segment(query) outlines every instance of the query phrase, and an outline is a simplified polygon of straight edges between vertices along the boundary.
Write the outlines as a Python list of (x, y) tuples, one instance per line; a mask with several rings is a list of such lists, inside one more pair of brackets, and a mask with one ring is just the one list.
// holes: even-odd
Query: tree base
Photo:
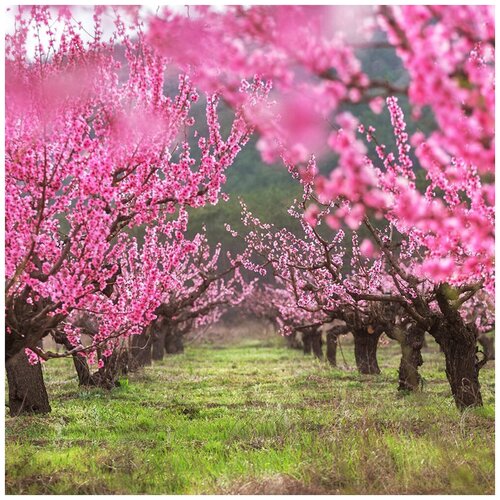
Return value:
[(425, 332), (415, 326), (411, 326), (408, 331), (402, 333), (400, 340), (402, 355), (399, 370), (399, 386), (397, 390), (411, 392), (420, 390), (422, 385), (422, 379), (419, 373), (419, 368), (423, 363), (423, 359), (421, 354), (421, 350), (423, 346)]
[(377, 356), (378, 341), (380, 336), (378, 332), (369, 333), (368, 329), (363, 328), (361, 329), (357, 329), (353, 331), (354, 339), (354, 347), (356, 364), (359, 372), (362, 374), (380, 374), (380, 369), (378, 365)]
[(31, 365), (23, 350), (6, 362), (6, 367), (9, 390), (9, 404), (10, 416), (14, 417), (26, 414), (43, 414), (51, 412), (48, 396), (44, 382), (41, 364)]

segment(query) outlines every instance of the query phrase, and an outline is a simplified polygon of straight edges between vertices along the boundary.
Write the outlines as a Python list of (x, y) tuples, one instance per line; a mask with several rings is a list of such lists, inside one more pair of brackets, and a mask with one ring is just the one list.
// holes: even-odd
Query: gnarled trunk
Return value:
[(302, 333), (302, 337), (303, 353), (306, 354), (311, 354), (312, 350), (312, 341), (311, 334), (303, 329)]
[(436, 315), (429, 331), (444, 352), (446, 364), (446, 373), (457, 408), (461, 410), (470, 407), (483, 406), (479, 380), (479, 370), (486, 362), (486, 358), (480, 361), (477, 356), (477, 342), (478, 332), (474, 325), (469, 325), (465, 323), (458, 310), (450, 302), (447, 296), (447, 288), (443, 285), (436, 291), (436, 298), (442, 315)]
[(78, 378), (79, 386), (94, 386), (95, 382), (92, 376), (86, 357), (77, 354), (72, 355), (73, 361)]
[(486, 360), (495, 360), (495, 347), (494, 338), (486, 334), (482, 334), (478, 336), (478, 343), (482, 346), (484, 355)]
[(156, 361), (160, 361), (164, 359), (165, 345), (165, 327), (161, 324), (155, 326), (154, 331), (154, 336), (152, 344), (152, 359)]
[(92, 376), (92, 385), (109, 390), (119, 385), (118, 381), (119, 377), (128, 373), (130, 357), (128, 349), (118, 348), (109, 357), (104, 359), (104, 365), (96, 372)]
[[(97, 387), (109, 390), (118, 385), (117, 381), (119, 376), (127, 372), (128, 368), (128, 353), (126, 349), (119, 349), (117, 348), (110, 357), (103, 358), (104, 365), (95, 372), (91, 373), (90, 367), (85, 356), (76, 353), (72, 355), (73, 362), (76, 370), (79, 382), (79, 386), (88, 387)], [(56, 332), (51, 335), (57, 343), (63, 345), (69, 352), (74, 347), (65, 335), (59, 332)]]
[(421, 354), (421, 350), (423, 346), (425, 333), (422, 329), (413, 324), (407, 331), (402, 332), (401, 340), (399, 339), (402, 353), (399, 370), (399, 385), (398, 390), (407, 391), (415, 391), (421, 389), (422, 380), (418, 370), (423, 363), (423, 359)]
[(147, 327), (141, 335), (133, 335), (131, 338), (130, 361), (130, 370), (136, 370), (144, 366), (150, 366), (152, 363), (152, 342), (151, 327)]
[(326, 357), (331, 366), (337, 367), (336, 357), (337, 351), (338, 335), (330, 330), (326, 335)]
[(165, 336), (165, 350), (167, 354), (180, 354), (184, 352), (184, 347), (183, 338), (182, 334), (179, 333), (175, 331), (169, 331)]
[(14, 417), (23, 414), (37, 413), (41, 414), (50, 412), (51, 408), (49, 403), (48, 396), (44, 382), (41, 364), (31, 365), (23, 350), (6, 361), (6, 367), (9, 391), (9, 405), (10, 415)]
[(336, 357), (337, 353), (338, 341), (340, 335), (346, 334), (349, 330), (347, 326), (340, 325), (334, 326), (327, 331), (326, 338), (326, 344), (327, 348), (326, 355), (328, 361), (332, 366), (336, 367), (337, 365)]
[[(76, 353), (72, 355), (73, 363), (76, 371), (79, 383), (79, 386), (94, 386), (95, 382), (92, 376), (86, 357)], [(56, 331), (52, 333), (52, 337), (56, 343), (64, 346), (68, 352), (76, 347), (72, 344), (64, 333)]]
[(323, 344), (321, 331), (318, 329), (314, 329), (311, 334), (311, 343), (312, 351), (315, 357), (318, 359), (322, 360), (323, 358), (322, 344)]
[(461, 331), (452, 331), (446, 330), (442, 331), (438, 341), (444, 352), (446, 364), (446, 373), (456, 405), (460, 410), (469, 407), (483, 406), (482, 397), (480, 389), (479, 376), (479, 370), (481, 365), (478, 361), (477, 357), (476, 340), (475, 334), (464, 325)]
[(363, 327), (359, 328), (353, 329), (354, 343), (355, 358), (358, 371), (362, 374), (380, 374), (380, 370), (377, 359), (377, 353), (378, 341), (381, 334), (373, 329)]
[(297, 338), (297, 333), (294, 329), (290, 334), (285, 336), (285, 339), (288, 347), (292, 349), (300, 349), (301, 347), (300, 343)]

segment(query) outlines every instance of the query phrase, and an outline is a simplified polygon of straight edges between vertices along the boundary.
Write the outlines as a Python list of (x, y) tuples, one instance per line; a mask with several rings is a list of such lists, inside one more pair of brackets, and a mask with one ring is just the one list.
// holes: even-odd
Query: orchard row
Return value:
[[(271, 319), (287, 335), (337, 321), (333, 335), (353, 331), (363, 371), (376, 370), (372, 354), (382, 331), (402, 344), (400, 386), (415, 391), (419, 386), (420, 347), (426, 331), (441, 345), (453, 396), (459, 409), (482, 404), (478, 374), (485, 361), (477, 349), (477, 338), (494, 327), (494, 9), (487, 6), (416, 6), (365, 8), (278, 6), (191, 8), (188, 14), (166, 8), (154, 15), (136, 7), (115, 8), (95, 7), (92, 12), (39, 6), (17, 8), (6, 42), (6, 274), (5, 285), (7, 370), (11, 414), (49, 410), (39, 362), (68, 355), (74, 358), (81, 383), (111, 386), (122, 367), (135, 363), (156, 344), (172, 350), (183, 332), (215, 322), (226, 308), (241, 305)], [(303, 194), (288, 211), (300, 225), (299, 233), (258, 220), (242, 203), (243, 232), (229, 231), (246, 243), (243, 253), (226, 256), (220, 247), (211, 248), (204, 233), (188, 240), (189, 211), (227, 199), (222, 191), (227, 171), (253, 135), (264, 162), (280, 162), (301, 183)], [(394, 50), (406, 72), (404, 80), (376, 79), (364, 70), (360, 53), (365, 50)], [(393, 137), (380, 137), (369, 116), (390, 121)], [(43, 339), (50, 336), (65, 347), (63, 354), (44, 349)], [(231, 123), (221, 123), (220, 103), (231, 110)], [(356, 18), (357, 31), (341, 20), (350, 15)], [(431, 113), (433, 127), (422, 126), (423, 115)], [(258, 281), (263, 275), (273, 275), (273, 284)], [(425, 178), (425, 187), (416, 184), (419, 171)], [(317, 165), (331, 163), (328, 175)], [(93, 375), (88, 364), (98, 364)], [(402, 101), (411, 114), (403, 114)]]

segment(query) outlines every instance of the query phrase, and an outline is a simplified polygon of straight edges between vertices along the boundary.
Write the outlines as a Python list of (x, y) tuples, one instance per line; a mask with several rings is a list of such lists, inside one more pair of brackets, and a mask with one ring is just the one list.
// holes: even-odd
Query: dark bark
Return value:
[(86, 357), (75, 354), (72, 356), (74, 365), (78, 376), (79, 386), (93, 386), (95, 385)]
[(318, 359), (322, 360), (323, 358), (322, 343), (323, 345), (321, 330), (317, 329), (314, 329), (311, 334), (311, 343), (312, 351), (315, 357)]
[(422, 384), (422, 380), (418, 370), (423, 363), (423, 359), (421, 353), (424, 341), (425, 332), (416, 325), (412, 325), (406, 331), (402, 331), (402, 336), (400, 340), (401, 350), (402, 354), (399, 371), (399, 385), (398, 390), (407, 391), (415, 391), (420, 389)]
[[(79, 383), (79, 386), (94, 386), (95, 382), (92, 376), (86, 357), (77, 353), (72, 355), (72, 357)], [(69, 351), (74, 348), (73, 344), (72, 344), (64, 333), (55, 331), (51, 334), (54, 340), (57, 344), (62, 345)]]
[(285, 339), (288, 347), (292, 349), (301, 349), (301, 345), (298, 339), (297, 338), (297, 333), (295, 330), (290, 334), (285, 336)]
[(486, 334), (482, 334), (478, 336), (478, 342), (481, 346), (486, 360), (495, 360), (495, 345), (494, 338)]
[(130, 361), (129, 369), (133, 371), (145, 366), (150, 366), (152, 363), (152, 341), (151, 328), (147, 327), (141, 335), (133, 335), (131, 338)]
[(302, 346), (304, 354), (309, 354), (313, 353), (315, 357), (319, 359), (323, 359), (321, 331), (317, 328), (310, 327), (302, 329)]
[(361, 327), (353, 329), (355, 358), (357, 367), (359, 372), (363, 374), (380, 374), (380, 370), (377, 359), (377, 350), (379, 338), (382, 332), (374, 331), (368, 328)]
[(461, 332), (445, 330), (442, 330), (438, 341), (444, 352), (446, 364), (446, 373), (456, 405), (460, 410), (469, 407), (483, 406), (479, 380), (479, 372), (480, 364), (477, 358), (476, 340), (475, 335), (464, 326)]
[(6, 367), (9, 390), (9, 405), (10, 415), (14, 417), (23, 414), (38, 413), (40, 414), (49, 413), (51, 410), (46, 389), (43, 378), (41, 364), (31, 365), (27, 357), (24, 352), (20, 352), (7, 360)]
[[(31, 345), (36, 345), (47, 335), (61, 323), (66, 316), (62, 314), (49, 314), (58, 306), (45, 298), (40, 298), (34, 301), (32, 295), (30, 298), (31, 291), (30, 287), (26, 286), (20, 296), (10, 296), (7, 300), (5, 311), (5, 323), (10, 332), (5, 338), (5, 350), (6, 360), (11, 358)], [(32, 299), (28, 302), (28, 298)]]
[(444, 352), (446, 364), (446, 373), (457, 408), (461, 410), (470, 407), (483, 406), (479, 380), (479, 370), (486, 363), (486, 359), (479, 360), (477, 356), (477, 341), (478, 333), (475, 327), (464, 322), (458, 310), (449, 303), (444, 286), (437, 290), (436, 297), (442, 315), (436, 315), (429, 332), (436, 340)]
[(306, 354), (311, 354), (312, 350), (312, 340), (311, 335), (308, 331), (304, 330), (302, 332), (302, 337), (303, 353)]
[(161, 323), (154, 326), (153, 330), (152, 353), (152, 359), (156, 361), (160, 361), (164, 359), (165, 345), (165, 327)]
[(174, 330), (171, 330), (165, 334), (165, 350), (167, 354), (180, 354), (184, 352), (183, 335), (178, 332)]
[(338, 340), (340, 336), (348, 332), (348, 327), (340, 325), (331, 328), (327, 331), (326, 338), (326, 357), (328, 361), (332, 366), (336, 367), (337, 365), (336, 355), (337, 355)]
[[(89, 365), (85, 356), (77, 354), (72, 355), (73, 361), (78, 378), (80, 386), (95, 387), (103, 388), (109, 390), (118, 385), (118, 379), (121, 375), (126, 374), (128, 370), (129, 354), (127, 350), (117, 348), (110, 357), (102, 358), (105, 365), (92, 374)], [(53, 332), (52, 336), (57, 343), (64, 346), (68, 351), (74, 348), (65, 335), (60, 332)]]
[(109, 357), (104, 359), (104, 366), (92, 375), (92, 385), (109, 390), (119, 385), (118, 381), (119, 377), (128, 373), (129, 368), (130, 356), (127, 349), (116, 349)]
[(337, 367), (337, 362), (336, 358), (337, 352), (338, 336), (331, 331), (328, 331), (326, 337), (326, 357), (331, 366)]

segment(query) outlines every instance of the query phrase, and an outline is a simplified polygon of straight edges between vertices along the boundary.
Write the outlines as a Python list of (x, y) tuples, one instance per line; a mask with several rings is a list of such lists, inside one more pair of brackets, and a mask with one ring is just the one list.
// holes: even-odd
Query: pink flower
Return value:
[(361, 255), (369, 259), (373, 258), (375, 254), (375, 249), (373, 243), (368, 239), (364, 239), (361, 244), (359, 248)]
[(315, 227), (317, 223), (318, 217), (320, 211), (317, 205), (313, 204), (312, 204), (307, 207), (307, 208), (304, 214), (304, 219), (307, 223), (313, 227)]

